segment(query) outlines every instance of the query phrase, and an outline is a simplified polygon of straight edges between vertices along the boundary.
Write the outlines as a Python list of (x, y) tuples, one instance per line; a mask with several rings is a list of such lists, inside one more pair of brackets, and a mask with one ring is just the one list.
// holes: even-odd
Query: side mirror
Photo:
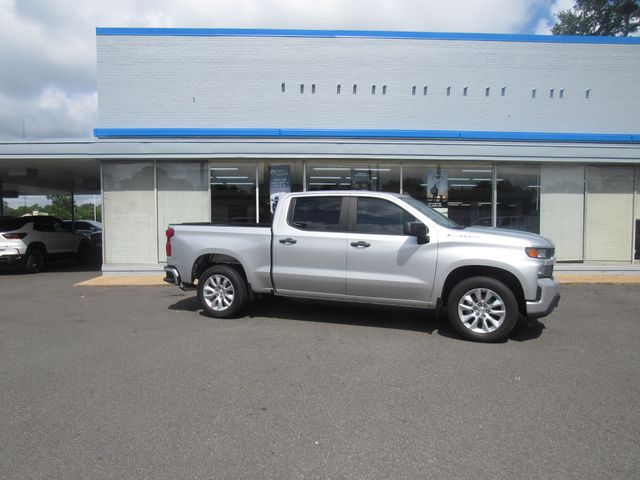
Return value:
[(421, 222), (415, 221), (405, 223), (404, 230), (404, 234), (409, 236), (413, 236), (417, 238), (417, 244), (422, 245), (430, 242), (429, 234), (428, 236), (429, 231), (428, 227)]

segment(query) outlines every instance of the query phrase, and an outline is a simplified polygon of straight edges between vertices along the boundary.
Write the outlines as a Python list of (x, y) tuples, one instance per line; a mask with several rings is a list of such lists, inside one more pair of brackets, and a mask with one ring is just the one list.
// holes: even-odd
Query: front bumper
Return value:
[(538, 294), (536, 300), (526, 302), (527, 316), (530, 319), (535, 319), (544, 317), (552, 313), (554, 309), (558, 306), (559, 302), (561, 296), (559, 292), (558, 284), (553, 278), (544, 278), (538, 280)]

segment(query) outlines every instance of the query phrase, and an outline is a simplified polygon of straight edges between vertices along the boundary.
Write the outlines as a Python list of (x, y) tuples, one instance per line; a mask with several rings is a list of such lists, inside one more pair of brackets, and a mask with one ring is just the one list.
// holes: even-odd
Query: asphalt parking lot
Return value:
[(95, 276), (95, 272), (60, 271), (34, 275), (0, 274), (0, 477), (10, 479), (205, 479), (443, 478), (460, 479), (640, 479), (640, 285), (563, 285), (560, 308), (532, 329), (518, 328), (507, 342), (489, 345), (460, 341), (444, 321), (417, 310), (283, 300), (264, 301), (254, 305), (244, 318), (218, 321), (201, 315), (194, 296), (171, 287), (72, 287), (76, 283)]

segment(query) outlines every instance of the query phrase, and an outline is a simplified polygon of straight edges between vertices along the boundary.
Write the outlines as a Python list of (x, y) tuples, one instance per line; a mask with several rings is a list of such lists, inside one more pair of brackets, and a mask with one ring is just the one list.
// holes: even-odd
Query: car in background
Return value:
[(69, 231), (64, 225), (60, 219), (50, 216), (25, 216), (23, 217), (3, 217), (0, 221), (0, 264), (19, 265), (28, 273), (37, 273), (44, 269), (48, 260), (60, 257), (75, 257), (78, 263), (86, 263), (92, 259), (92, 248), (90, 240), (81, 234)]
[(89, 220), (63, 220), (62, 223), (69, 231), (74, 231), (83, 235), (88, 238), (91, 233), (102, 231), (102, 223), (97, 221)]
[(69, 231), (74, 231), (88, 238), (91, 242), (93, 250), (96, 255), (100, 256), (102, 252), (102, 223), (94, 220), (63, 220), (62, 223)]

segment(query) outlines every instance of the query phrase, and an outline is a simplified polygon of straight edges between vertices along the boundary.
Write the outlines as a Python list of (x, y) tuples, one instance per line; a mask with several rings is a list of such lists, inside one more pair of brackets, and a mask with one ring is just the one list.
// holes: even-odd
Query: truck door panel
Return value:
[(341, 196), (301, 197), (294, 200), (291, 205), (291, 211), (286, 221), (279, 224), (273, 238), (273, 279), (276, 290), (280, 292), (284, 291), (319, 294), (344, 295), (346, 286), (346, 246), (347, 232), (341, 231), (341, 209), (343, 201)]
[(347, 240), (347, 295), (353, 296), (413, 302), (428, 302), (432, 292), (437, 256), (437, 244), (433, 241), (427, 244), (419, 245), (416, 238), (404, 234), (404, 223), (411, 221), (416, 221), (414, 217), (397, 205), (384, 199), (364, 197), (357, 197), (357, 204), (352, 207), (352, 225)]

